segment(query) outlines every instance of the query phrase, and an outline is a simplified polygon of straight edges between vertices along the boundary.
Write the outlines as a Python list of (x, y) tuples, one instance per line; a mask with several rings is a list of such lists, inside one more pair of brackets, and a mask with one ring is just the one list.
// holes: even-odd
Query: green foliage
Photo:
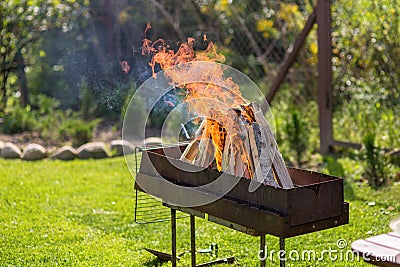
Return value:
[[(276, 71), (299, 33), (303, 27), (312, 10), (315, 1), (309, 0), (305, 0), (292, 2), (286, 1), (238, 1), (213, 0), (209, 1), (201, 1), (198, 3), (203, 17), (210, 22), (208, 26), (219, 33), (220, 43), (235, 56), (227, 58), (227, 63), (235, 67), (249, 75), (252, 79), (262, 80), (266, 83), (270, 84), (276, 73)], [(301, 71), (292, 71), (287, 75), (298, 82), (310, 85), (315, 76), (316, 52), (316, 33), (312, 31), (306, 42), (305, 47), (300, 53), (297, 63), (294, 68)], [(304, 71), (308, 74), (304, 76)]]
[(0, 57), (0, 72), (2, 75), (0, 77), (0, 89), (3, 106), (4, 107), (6, 103), (7, 91), (7, 80), (10, 74), (14, 72), (18, 67), (24, 70), (25, 66), (18, 66), (18, 55), (21, 54), (23, 61), (26, 57), (30, 59), (45, 56), (44, 50), (39, 51), (36, 55), (34, 44), (43, 37), (41, 35), (50, 29), (58, 28), (65, 32), (71, 31), (76, 25), (76, 19), (81, 15), (85, 14), (86, 10), (84, 1), (73, 0), (60, 2), (55, 0), (23, 0), (19, 1), (0, 1), (0, 8), (1, 15), (0, 24)]
[(295, 158), (298, 166), (301, 167), (303, 163), (304, 154), (305, 154), (308, 148), (309, 144), (309, 134), (307, 130), (307, 124), (304, 118), (296, 107), (293, 107), (290, 112), (290, 116), (286, 124), (285, 129), (287, 141), (292, 149), (295, 153)]
[(307, 99), (294, 95), (297, 91), (285, 84), (279, 93), (276, 97), (271, 107), (271, 111), (273, 115), (276, 129), (276, 138), (281, 152), (287, 163), (299, 166), (301, 166), (308, 162), (309, 162), (311, 154), (318, 150), (319, 146), (318, 110), (318, 107), (315, 101), (305, 101)]
[(32, 100), (33, 112), (36, 119), (36, 123), (33, 130), (39, 133), (40, 138), (47, 141), (52, 141), (58, 138), (57, 128), (58, 128), (61, 122), (65, 120), (66, 115), (63, 111), (58, 109), (59, 105), (59, 101), (47, 96), (42, 94), (34, 95)]
[(97, 105), (94, 99), (94, 97), (92, 93), (88, 87), (86, 81), (83, 80), (81, 84), (81, 88), (80, 107), (80, 112), (82, 115), (84, 120), (89, 120), (94, 118), (94, 115), (97, 108)]
[(25, 131), (30, 131), (34, 129), (36, 122), (34, 115), (31, 110), (31, 106), (27, 105), (29, 106), (23, 107), (16, 106), (6, 112), (3, 123), (2, 127), (4, 133), (8, 134), (21, 133)]
[(400, 96), (398, 88), (400, 81), (400, 74), (397, 69), (400, 58), (400, 41), (398, 37), (400, 33), (400, 9), (397, 1), (387, 0), (366, 0), (348, 1), (342, 0), (333, 5), (333, 16), (334, 20), (332, 33), (333, 39), (333, 50), (334, 80), (336, 99), (336, 104), (355, 105), (360, 99), (371, 98), (387, 107), (393, 107), (398, 106)]
[[(58, 129), (62, 121), (79, 119), (79, 115), (66, 110), (79, 111), (84, 119), (90, 120), (97, 116), (109, 116), (111, 112), (116, 121), (119, 113), (123, 116), (125, 99), (132, 91), (130, 87), (134, 78), (138, 85), (149, 77), (148, 68), (148, 58), (142, 57), (139, 49), (146, 21), (150, 21), (154, 27), (146, 34), (152, 37), (163, 37), (173, 45), (191, 35), (201, 43), (202, 35), (206, 33), (209, 40), (216, 41), (219, 50), (226, 55), (228, 64), (238, 68), (257, 81), (265, 94), (278, 69), (317, 1), (311, 0), (283, 1), (236, 1), (220, 0), (194, 1), (91, 1), (79, 0), (63, 1), (43, 0), (2, 1), (0, 5), (0, 22), (2, 30), (0, 34), (0, 86), (8, 90), (0, 93), (1, 99), (12, 98), (17, 91), (16, 54), (21, 52), (26, 63), (28, 87), (33, 96), (31, 106), (26, 109), (17, 109), (14, 115), (9, 107), (1, 110), (4, 117), (6, 132), (18, 132), (32, 129), (39, 132), (42, 138), (58, 138)], [(334, 87), (334, 136), (336, 140), (362, 143), (368, 128), (376, 128), (376, 146), (383, 148), (400, 147), (400, 99), (399, 90), (400, 78), (397, 64), (400, 60), (400, 5), (394, 0), (339, 0), (332, 2), (332, 19)], [(278, 132), (278, 140), (286, 159), (299, 165), (314, 150), (318, 148), (318, 122), (316, 104), (316, 65), (318, 52), (315, 29), (313, 29), (273, 103)], [(129, 75), (121, 71), (119, 60), (128, 60), (131, 67)], [(151, 126), (158, 126), (163, 122), (164, 109), (151, 121)], [(51, 99), (40, 99), (42, 93), (60, 100), (59, 104)], [(301, 107), (293, 117), (292, 106)], [(179, 19), (171, 22), (166, 14)], [(296, 136), (303, 129), (306, 135)], [(107, 26), (106, 35), (102, 29)]]
[(40, 115), (50, 115), (56, 111), (59, 106), (59, 101), (53, 98), (47, 96), (43, 94), (38, 94), (36, 95), (35, 95), (33, 100), (32, 103), (37, 109)]
[(3, 128), (3, 132), (8, 134), (19, 133), (26, 131), (38, 131), (43, 138), (49, 137), (49, 132), (58, 122), (63, 120), (63, 116), (62, 112), (57, 110), (59, 102), (49, 97), (39, 94), (41, 95), (35, 95), (32, 101), (32, 105), (25, 106), (24, 108), (19, 106), (19, 98), (15, 97), (9, 99), (5, 114)]
[(380, 147), (376, 145), (375, 138), (376, 140), (376, 134), (370, 130), (365, 136), (363, 140), (364, 149), (363, 150), (363, 156), (366, 164), (365, 169), (364, 175), (370, 185), (374, 187), (379, 187), (384, 185), (388, 183), (389, 177), (389, 168), (388, 170), (389, 159)]
[[(385, 0), (358, 0), (356, 1), (337, 1), (333, 8), (334, 27), (332, 32), (333, 38), (333, 57), (335, 106), (334, 127), (335, 139), (361, 143), (365, 145), (366, 174), (371, 184), (376, 186), (385, 182), (386, 177), (384, 158), (381, 148), (392, 148), (400, 146), (399, 132), (400, 124), (400, 96), (399, 92), (400, 76), (398, 65), (400, 58), (400, 9), (397, 1)], [(374, 128), (375, 136), (368, 131)]]
[(28, 106), (24, 108), (20, 107), (17, 103), (19, 98), (14, 99), (10, 98), (9, 105), (6, 110), (2, 127), (3, 132), (8, 134), (19, 133), (26, 131), (36, 131), (44, 141), (50, 144), (53, 142), (58, 143), (61, 141), (68, 142), (72, 142), (72, 144), (78, 146), (89, 141), (93, 138), (94, 130), (100, 121), (100, 119), (82, 120), (83, 115), (79, 112), (74, 112), (70, 110), (64, 111), (58, 109), (59, 103), (57, 100), (44, 95), (36, 95), (32, 100), (32, 106)]
[(360, 100), (348, 102), (344, 105), (336, 108), (333, 121), (334, 133), (334, 138), (337, 140), (346, 140), (357, 143), (362, 143), (365, 135), (368, 134), (369, 129), (373, 129), (376, 133), (376, 144), (383, 148), (394, 148), (400, 146), (400, 121), (397, 114), (400, 114), (400, 106), (396, 106), (391, 108), (383, 106), (371, 95), (366, 99)]
[[(126, 96), (123, 104), (121, 108), (121, 111), (118, 124), (119, 127), (122, 127), (124, 118), (130, 103), (133, 105), (135, 104), (133, 103), (131, 103), (132, 98), (135, 92), (136, 92), (135, 88), (131, 88), (128, 92)], [(146, 119), (144, 114), (138, 114), (137, 120), (144, 120)], [(138, 110), (140, 110), (139, 108)], [(144, 107), (143, 108), (144, 110)]]
[(73, 145), (79, 146), (90, 141), (93, 137), (93, 131), (100, 121), (99, 119), (93, 120), (89, 122), (77, 118), (75, 119), (68, 119), (63, 122), (60, 126), (59, 131), (59, 135), (62, 139), (67, 140), (72, 140)]
[[(44, 36), (42, 41), (37, 43), (37, 47), (33, 50), (41, 49), (46, 52), (46, 56), (44, 57), (35, 58), (36, 55), (31, 57), (29, 60), (34, 67), (35, 68), (27, 67), (27, 77), (31, 99), (38, 95), (46, 95), (52, 98), (58, 99), (60, 103), (59, 107), (63, 108), (69, 104), (65, 96), (65, 91), (68, 91), (68, 85), (65, 78), (63, 75), (62, 66), (57, 65), (58, 58), (65, 45), (71, 45), (65, 40), (66, 36), (54, 35), (52, 30)], [(50, 49), (49, 46), (53, 46)]]
[[(346, 140), (351, 142), (368, 144), (370, 148), (370, 156), (377, 154), (371, 152), (373, 147), (380, 148), (392, 148), (400, 146), (400, 122), (399, 118), (400, 110), (399, 102), (400, 98), (399, 92), (400, 74), (397, 70), (397, 64), (400, 60), (400, 45), (398, 37), (400, 33), (400, 9), (397, 1), (385, 0), (381, 1), (375, 0), (359, 0), (355, 1), (337, 1), (333, 6), (333, 46), (334, 92), (334, 136), (336, 140)], [(369, 129), (374, 129), (375, 135), (373, 143), (371, 134)], [(375, 172), (371, 161), (368, 165), (371, 172)]]

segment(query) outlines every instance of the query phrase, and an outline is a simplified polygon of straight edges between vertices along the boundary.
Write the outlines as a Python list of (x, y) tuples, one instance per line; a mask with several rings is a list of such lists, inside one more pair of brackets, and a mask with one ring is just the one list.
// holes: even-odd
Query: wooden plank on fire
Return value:
[[(254, 173), (255, 167), (254, 169), (254, 164), (252, 158), (252, 154), (249, 137), (247, 131), (246, 126), (242, 123), (244, 122), (239, 122), (239, 126), (241, 130), (240, 136), (242, 137), (242, 142), (244, 151), (240, 151), (246, 159), (247, 163), (243, 164), (246, 166), (243, 177), (250, 178)], [(243, 163), (243, 158), (242, 160), (241, 155), (237, 154), (236, 157), (236, 164), (238, 164), (238, 161)]]
[(233, 174), (231, 175), (235, 175), (235, 152), (232, 145), (231, 146), (230, 148), (231, 152), (230, 150), (229, 163), (229, 168), (228, 173)]
[(277, 187), (279, 185), (275, 179), (272, 168), (272, 162), (268, 155), (268, 149), (266, 137), (264, 133), (261, 129), (259, 123), (253, 123), (247, 126), (252, 152), (253, 161), (255, 168), (255, 178), (258, 182), (267, 184), (273, 186)]
[(230, 164), (230, 159), (233, 155), (231, 157), (231, 140), (228, 135), (225, 140), (224, 148), (222, 158), (222, 171), (225, 172), (232, 174)]
[(192, 163), (198, 151), (199, 147), (199, 140), (194, 140), (194, 141), (190, 143), (183, 153), (180, 158), (183, 162), (184, 161)]
[(211, 164), (214, 159), (214, 148), (208, 132), (206, 129), (207, 125), (207, 119), (204, 119), (197, 130), (195, 134), (195, 138), (199, 141), (199, 145), (197, 153), (193, 162), (193, 164), (202, 167), (207, 167)]
[(250, 124), (251, 125), (246, 125), (249, 141), (251, 149), (251, 154), (254, 166), (253, 180), (254, 179), (262, 184), (263, 180), (260, 164), (258, 147), (257, 146), (255, 134), (253, 128), (254, 127)]
[(214, 151), (211, 139), (207, 137), (202, 137), (200, 141), (199, 146), (198, 152), (193, 163), (195, 165), (202, 167), (206, 167), (210, 165), (214, 158)]
[(230, 145), (229, 166), (230, 172), (232, 175), (244, 177), (250, 179), (252, 175), (253, 171), (250, 146), (248, 136), (247, 130), (243, 121), (233, 109), (228, 109), (226, 113), (233, 123), (227, 125), (227, 135), (230, 139), (229, 147)]
[(282, 188), (286, 189), (293, 188), (294, 186), (282, 156), (279, 151), (278, 146), (269, 125), (262, 112), (259, 106), (254, 103), (250, 104), (254, 111), (254, 115), (256, 119), (256, 121), (260, 124), (261, 128), (260, 129), (264, 132), (267, 142), (267, 147), (268, 147), (267, 151), (270, 158), (272, 162), (273, 170), (275, 171), (276, 177), (278, 181)]
[(202, 135), (205, 134), (204, 131), (205, 128), (207, 123), (207, 119), (205, 119), (207, 118), (203, 119), (201, 123), (195, 133), (195, 138), (197, 138)]
[[(250, 179), (251, 177), (251, 175), (249, 169), (249, 165), (248, 165), (245, 160), (244, 162), (242, 156), (244, 155), (242, 151), (236, 151), (236, 153), (234, 153), (234, 156), (231, 160), (234, 167), (234, 169), (233, 171), (235, 176), (245, 177), (246, 178)], [(232, 151), (234, 150), (232, 147)]]

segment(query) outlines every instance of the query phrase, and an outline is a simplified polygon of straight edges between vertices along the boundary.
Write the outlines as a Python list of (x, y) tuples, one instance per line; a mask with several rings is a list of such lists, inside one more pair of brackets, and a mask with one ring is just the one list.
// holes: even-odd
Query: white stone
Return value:
[(24, 149), (22, 155), (22, 159), (30, 161), (31, 160), (39, 160), (45, 158), (47, 155), (46, 149), (42, 146), (38, 144), (28, 144)]
[(5, 146), (4, 142), (0, 141), (0, 153), (1, 155), (1, 151), (4, 147)]
[(53, 159), (66, 160), (72, 160), (76, 158), (76, 151), (73, 147), (69, 146), (63, 146), (52, 153), (50, 157)]
[(143, 142), (145, 146), (153, 146), (162, 145), (163, 141), (161, 138), (157, 137), (149, 137), (147, 138), (143, 141)]
[(21, 151), (15, 144), (8, 142), (7, 141), (4, 145), (4, 147), (1, 151), (1, 157), (9, 159), (18, 158), (22, 157), (21, 156)]
[(111, 140), (110, 147), (112, 152), (114, 156), (121, 156), (125, 154), (132, 154), (134, 151), (134, 147), (129, 141), (125, 140), (113, 140), (112, 142)]
[(388, 155), (393, 156), (400, 157), (400, 148), (396, 148), (394, 149), (388, 153), (390, 154)]
[(95, 158), (93, 159), (105, 158), (109, 157), (109, 153), (106, 146), (103, 142), (92, 142), (83, 145), (77, 149), (77, 157), (80, 159), (84, 159)]
[(400, 217), (399, 217), (395, 219), (390, 222), (390, 228), (395, 232), (399, 234), (400, 234)]

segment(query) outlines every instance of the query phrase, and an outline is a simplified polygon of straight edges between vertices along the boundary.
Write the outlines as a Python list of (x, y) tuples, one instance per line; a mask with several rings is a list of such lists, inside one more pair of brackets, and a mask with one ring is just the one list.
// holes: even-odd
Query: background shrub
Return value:
[(368, 132), (365, 136), (363, 140), (363, 151), (362, 155), (364, 159), (365, 163), (365, 168), (364, 175), (370, 185), (374, 187), (379, 187), (386, 184), (390, 177), (390, 169), (389, 158), (379, 146), (375, 143), (376, 135), (374, 132)]
[(69, 119), (62, 123), (59, 129), (59, 135), (62, 139), (66, 140), (71, 141), (74, 146), (79, 146), (90, 141), (93, 137), (93, 133), (95, 128), (101, 120), (98, 119), (88, 122), (80, 119), (74, 118), (76, 119)]
[(25, 107), (14, 106), (12, 109), (5, 113), (3, 124), (2, 128), (4, 133), (9, 134), (21, 133), (21, 132), (34, 130), (33, 129), (36, 123), (35, 119), (34, 114), (31, 110), (31, 108), (29, 105)]

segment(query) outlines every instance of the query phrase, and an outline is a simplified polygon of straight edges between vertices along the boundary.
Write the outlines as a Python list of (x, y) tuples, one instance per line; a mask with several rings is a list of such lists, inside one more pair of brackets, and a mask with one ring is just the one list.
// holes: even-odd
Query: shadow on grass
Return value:
[[(326, 165), (327, 172), (331, 175), (338, 177), (343, 177), (345, 200), (353, 202), (351, 201), (370, 202), (372, 198), (368, 195), (360, 193), (356, 194), (354, 190), (358, 185), (356, 181), (350, 180), (346, 175), (346, 171), (342, 164), (338, 160), (342, 156), (336, 154), (323, 155), (323, 160)], [(376, 188), (372, 187), (370, 188), (373, 189), (373, 192), (378, 192), (385, 189), (385, 186)], [(385, 203), (374, 200), (378, 206), (386, 207)], [(355, 155), (350, 155), (349, 158), (355, 158)], [(357, 188), (356, 191), (361, 192)]]
[(355, 193), (353, 189), (351, 184), (345, 179), (344, 180), (344, 194), (346, 199), (350, 201), (361, 200)]
[(158, 267), (163, 266), (166, 262), (167, 261), (163, 261), (158, 258), (156, 258), (154, 259), (149, 261), (143, 264), (145, 265), (142, 266), (149, 267)]
[(343, 178), (344, 184), (344, 190), (345, 198), (350, 201), (359, 200), (361, 200), (356, 195), (352, 187), (352, 185), (345, 176), (345, 170), (343, 166), (339, 161), (338, 163), (338, 157), (334, 155), (328, 155), (323, 157), (323, 161), (327, 164), (327, 169), (330, 175)]

